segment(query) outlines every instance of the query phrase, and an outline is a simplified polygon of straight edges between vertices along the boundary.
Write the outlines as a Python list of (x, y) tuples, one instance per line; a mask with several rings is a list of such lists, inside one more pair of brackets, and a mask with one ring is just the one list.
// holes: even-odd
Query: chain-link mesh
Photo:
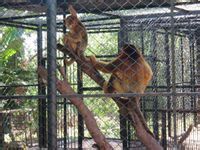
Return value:
[(5, 0), (0, 2), (0, 41), (1, 45), (0, 56), (0, 149), (37, 149), (41, 148), (56, 149), (131, 149), (179, 149), (198, 150), (200, 146), (199, 128), (200, 118), (199, 114), (200, 104), (199, 98), (200, 66), (200, 34), (199, 23), (200, 19), (199, 1), (166, 1), (162, 0), (156, 1), (118, 0), (114, 1), (98, 0), (57, 1), (53, 0), (44, 1), (22, 0), (11, 1)]

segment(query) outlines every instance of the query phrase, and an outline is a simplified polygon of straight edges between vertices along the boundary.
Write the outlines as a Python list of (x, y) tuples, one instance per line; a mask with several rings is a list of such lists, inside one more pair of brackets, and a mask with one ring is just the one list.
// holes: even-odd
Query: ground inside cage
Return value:
[[(200, 125), (198, 125), (198, 126), (194, 128), (188, 137), (179, 148), (179, 149), (184, 150), (188, 150), (199, 149), (200, 145), (200, 140), (198, 137), (198, 136), (200, 133)], [(89, 150), (93, 150), (98, 149), (93, 145), (95, 144), (94, 140), (89, 138), (84, 138), (82, 142), (82, 149)], [(146, 149), (140, 141), (136, 140), (129, 142), (128, 143), (128, 149), (131, 150), (146, 150)], [(122, 140), (116, 139), (108, 139), (109, 144), (116, 150), (122, 150), (123, 148)], [(77, 149), (78, 147), (78, 141), (74, 141), (70, 142), (68, 140), (66, 147), (69, 150)], [(172, 150), (173, 148), (173, 139), (168, 137), (167, 139), (167, 143), (168, 143), (166, 148), (169, 150)], [(60, 139), (58, 142), (58, 147), (59, 149), (63, 149), (64, 147), (64, 140)], [(35, 150), (40, 148), (37, 147), (33, 147), (28, 149)]]
[[(193, 128), (189, 135), (181, 145), (179, 145), (179, 149), (184, 150), (188, 150), (199, 149), (200, 145), (200, 140), (198, 137), (198, 136), (200, 133), (200, 125), (197, 125), (199, 126)], [(79, 147), (78, 140), (72, 141), (67, 140), (65, 143), (67, 144), (64, 146), (64, 140), (63, 139), (59, 139), (57, 143), (58, 143), (58, 148), (60, 149), (64, 149), (64, 147), (67, 149), (70, 150), (76, 149)], [(130, 150), (146, 150), (145, 146), (138, 140), (133, 140), (128, 142), (127, 143), (127, 148)], [(95, 145), (95, 143), (93, 139), (89, 138), (84, 138), (81, 145), (82, 149), (89, 150), (89, 149), (93, 150), (97, 149)], [(123, 149), (123, 145), (122, 140), (118, 139), (107, 139), (107, 140), (112, 147), (116, 150), (121, 150)], [(174, 143), (173, 138), (167, 137), (167, 145), (163, 146), (169, 150), (172, 150), (174, 145), (172, 144)], [(38, 147), (38, 143), (37, 143), (32, 144), (36, 146), (32, 147), (28, 148), (31, 150), (39, 149)]]
[[(116, 150), (122, 150), (122, 141), (118, 139), (112, 139), (108, 140), (108, 141), (112, 147)], [(97, 148), (94, 143), (96, 143), (91, 139), (84, 139), (83, 142), (83, 149), (97, 149)], [(141, 142), (137, 140), (135, 141), (133, 141), (129, 143), (129, 149), (138, 150), (136, 149), (141, 150), (145, 149), (145, 148)], [(70, 148), (68, 149), (74, 149), (78, 147), (78, 143), (77, 142), (71, 143), (69, 143), (75, 146), (73, 148), (73, 146)]]
[[(179, 147), (181, 149), (193, 150), (194, 149), (199, 149), (200, 145), (200, 140), (198, 136), (199, 134), (200, 136), (200, 124), (195, 127), (193, 127), (193, 124), (190, 132), (188, 132), (188, 135), (183, 142)], [(78, 142), (77, 137), (72, 138), (67, 136), (66, 139), (67, 139), (64, 143), (64, 138), (62, 138), (58, 139), (58, 148), (63, 149), (64, 147), (67, 149), (77, 149), (80, 145)], [(25, 140), (27, 141), (22, 141), (10, 143), (5, 144), (10, 147), (11, 146), (15, 146), (25, 145), (30, 148), (27, 148), (32, 150), (36, 149), (39, 149), (37, 139), (33, 138), (29, 138)], [(146, 148), (142, 145), (140, 141), (136, 140), (132, 141), (128, 141), (127, 144), (128, 149), (135, 150), (142, 150)], [(119, 150), (123, 149), (124, 145), (122, 144), (122, 140), (116, 139), (110, 139), (108, 138), (107, 140), (112, 147), (117, 150)], [(91, 139), (87, 138), (83, 138), (81, 146), (84, 149), (96, 149), (93, 145), (96, 143)], [(174, 138), (172, 137), (167, 136), (166, 139), (164, 146), (162, 143), (162, 136), (159, 138), (161, 139), (160, 141), (161, 145), (168, 149), (173, 149), (174, 143)], [(180, 138), (190, 127), (184, 132), (182, 128), (178, 128), (177, 126), (177, 138), (180, 139)], [(27, 118), (22, 115), (23, 113), (27, 114), (23, 111), (15, 110), (11, 111), (7, 111), (6, 113), (12, 113), (17, 111), (20, 116), (20, 117)], [(9, 115), (15, 117), (10, 119), (11, 120), (15, 120), (15, 124), (16, 122), (17, 124), (16, 120), (20, 121), (19, 117), (15, 115)], [(14, 132), (14, 134), (18, 133), (19, 132)], [(19, 128), (13, 131), (19, 130)], [(173, 137), (173, 132), (171, 134)], [(5, 136), (4, 134), (4, 138), (6, 139)], [(184, 125), (181, 123), (180, 123), (180, 124)], [(64, 135), (60, 136), (63, 137), (63, 136)], [(108, 136), (107, 134), (106, 138)]]
[[(199, 149), (200, 147), (200, 140), (198, 136), (200, 133), (200, 125), (197, 125), (197, 126), (193, 128), (189, 135), (179, 147), (181, 150), (188, 150)], [(173, 149), (173, 145), (172, 142), (173, 144), (172, 140), (174, 139), (168, 137), (167, 140), (168, 138), (167, 143), (168, 143), (167, 145), (167, 149)]]
[[(93, 150), (97, 149), (97, 146), (96, 148), (95, 143), (93, 139), (85, 138), (82, 142), (82, 149)], [(133, 141), (129, 143), (129, 149), (136, 150), (144, 150), (146, 149), (142, 144), (140, 141), (136, 140), (137, 141)], [(118, 139), (109, 139), (108, 141), (112, 147), (116, 150), (122, 150), (122, 141)], [(67, 143), (66, 148), (69, 150), (77, 149), (78, 147), (78, 141), (73, 141), (75, 142), (71, 142)], [(64, 145), (64, 141), (63, 140), (59, 140), (61, 141), (58, 141), (58, 146), (61, 150), (62, 149), (64, 148), (63, 143)], [(37, 147), (31, 147), (33, 148), (28, 148), (31, 150), (40, 149)]]

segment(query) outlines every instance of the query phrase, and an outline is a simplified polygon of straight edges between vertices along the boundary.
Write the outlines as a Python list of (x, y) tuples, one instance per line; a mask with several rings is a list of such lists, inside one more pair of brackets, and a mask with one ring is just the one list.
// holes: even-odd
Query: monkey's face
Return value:
[(65, 26), (71, 30), (72, 29), (76, 26), (77, 18), (73, 16), (68, 16), (64, 21)]

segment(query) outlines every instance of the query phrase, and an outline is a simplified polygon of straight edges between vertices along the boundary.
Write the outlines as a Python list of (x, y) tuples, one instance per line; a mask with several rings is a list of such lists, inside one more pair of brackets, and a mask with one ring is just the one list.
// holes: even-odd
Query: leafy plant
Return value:
[[(22, 60), (23, 60), (24, 52), (23, 50), (24, 46), (23, 44), (24, 40), (22, 36), (25, 31), (26, 30), (9, 27), (3, 27), (1, 29), (0, 48), (1, 46), (0, 55), (0, 67), (1, 71), (0, 76), (0, 85), (2, 86), (0, 89), (2, 95), (6, 95), (10, 96), (16, 94), (17, 85), (22, 85), (31, 80), (33, 76), (33, 71), (30, 67), (27, 71), (19, 67)], [(8, 109), (13, 108), (18, 108), (19, 105), (17, 101), (12, 99), (7, 100), (3, 101), (4, 107)]]

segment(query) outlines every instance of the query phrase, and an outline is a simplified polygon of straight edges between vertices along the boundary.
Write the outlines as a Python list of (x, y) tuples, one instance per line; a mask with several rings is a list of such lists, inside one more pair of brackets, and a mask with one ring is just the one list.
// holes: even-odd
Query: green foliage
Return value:
[(0, 52), (0, 67), (6, 67), (8, 62), (10, 61), (10, 62), (14, 61), (11, 57), (18, 53), (23, 47), (23, 39), (21, 37), (23, 30), (18, 30), (15, 28), (7, 27), (5, 27), (1, 29), (2, 34), (0, 40), (1, 51)]
[(88, 47), (86, 51), (86, 55), (112, 55), (117, 53), (118, 51), (118, 46), (117, 42), (118, 38), (117, 37), (117, 33), (99, 33), (95, 34), (89, 34), (88, 39)]
[[(108, 98), (104, 98), (98, 97), (100, 98), (87, 98), (84, 102), (89, 108), (93, 113), (94, 114), (97, 121), (97, 123), (102, 131), (106, 136), (106, 137), (113, 138), (119, 137), (119, 117), (118, 108), (117, 106), (112, 99)], [(90, 134), (86, 133), (87, 136), (90, 136), (88, 135)], [(93, 94), (95, 94), (94, 92)]]
[[(23, 48), (24, 48), (23, 44), (24, 40), (22, 36), (25, 31), (21, 29), (14, 28), (8, 27), (4, 27), (2, 28), (1, 29), (1, 35), (0, 42), (1, 46), (0, 57), (0, 70), (1, 68), (0, 77), (0, 85), (5, 85), (9, 87), (0, 88), (1, 94), (3, 95), (7, 95), (11, 96), (16, 94), (16, 87), (13, 87), (13, 85), (22, 85), (33, 80), (33, 69), (30, 68), (25, 70), (20, 67), (19, 67), (23, 59)], [(3, 100), (4, 106), (4, 108), (18, 108), (19, 104), (14, 100), (5, 100), (4, 102)], [(20, 105), (21, 107), (21, 102)]]
[(0, 55), (0, 59), (3, 60), (8, 60), (8, 58), (14, 55), (15, 53), (16, 55), (16, 50), (12, 49), (7, 49), (9, 50), (3, 51)]

